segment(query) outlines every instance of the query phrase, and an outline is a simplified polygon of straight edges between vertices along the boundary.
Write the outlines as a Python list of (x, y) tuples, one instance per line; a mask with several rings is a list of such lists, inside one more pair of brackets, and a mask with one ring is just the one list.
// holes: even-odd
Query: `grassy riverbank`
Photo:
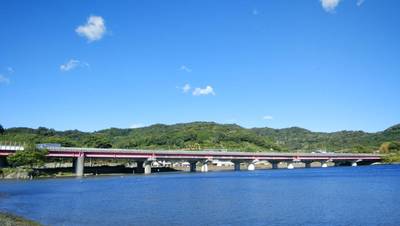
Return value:
[(1, 213), (0, 211), (0, 225), (5, 226), (40, 226), (41, 224), (35, 222), (15, 215), (7, 213)]

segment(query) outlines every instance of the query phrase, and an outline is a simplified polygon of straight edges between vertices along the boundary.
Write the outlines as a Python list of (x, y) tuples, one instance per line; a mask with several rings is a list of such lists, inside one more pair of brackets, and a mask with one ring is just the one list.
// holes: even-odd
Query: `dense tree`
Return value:
[(2, 125), (0, 123), (0, 134), (4, 134), (5, 131)]
[(381, 153), (389, 153), (400, 152), (400, 142), (384, 142), (380, 147), (380, 149), (379, 149)]
[(17, 167), (22, 166), (26, 166), (30, 168), (41, 166), (44, 164), (47, 153), (47, 150), (39, 149), (37, 149), (35, 145), (31, 144), (30, 144), (26, 146), (25, 145), (24, 150), (17, 151), (15, 154), (13, 154), (7, 157), (7, 160), (12, 166)]

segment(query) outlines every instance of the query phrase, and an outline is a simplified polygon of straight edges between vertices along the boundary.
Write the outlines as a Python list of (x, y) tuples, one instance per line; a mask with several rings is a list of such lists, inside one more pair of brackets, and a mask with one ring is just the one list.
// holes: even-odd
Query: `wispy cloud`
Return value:
[(184, 71), (189, 73), (192, 72), (192, 69), (185, 65), (183, 65), (179, 67), (180, 72), (181, 71)]
[(361, 6), (365, 1), (366, 0), (357, 0), (357, 6)]
[(267, 115), (266, 115), (261, 118), (264, 120), (273, 120), (273, 116)]
[(90, 16), (87, 21), (87, 23), (76, 28), (75, 30), (78, 34), (79, 35), (87, 38), (89, 42), (100, 40), (106, 32), (106, 28), (105, 23), (103, 18), (99, 16)]
[(89, 64), (85, 62), (82, 62), (78, 60), (74, 59), (70, 59), (69, 61), (61, 65), (60, 66), (60, 70), (64, 72), (66, 72), (74, 69), (78, 67), (89, 67)]
[(335, 10), (335, 9), (339, 4), (341, 0), (320, 0), (321, 3), (324, 10), (331, 13), (336, 11)]
[(7, 77), (1, 74), (0, 75), (0, 84), (9, 84), (10, 83), (10, 79)]
[(214, 90), (212, 86), (209, 85), (204, 88), (195, 88), (193, 92), (191, 93), (195, 96), (210, 95), (215, 95), (215, 94)]
[(142, 123), (135, 123), (131, 125), (130, 128), (134, 129), (135, 128), (140, 128), (146, 126)]
[(190, 84), (186, 84), (182, 87), (182, 91), (185, 93), (189, 92), (191, 88)]

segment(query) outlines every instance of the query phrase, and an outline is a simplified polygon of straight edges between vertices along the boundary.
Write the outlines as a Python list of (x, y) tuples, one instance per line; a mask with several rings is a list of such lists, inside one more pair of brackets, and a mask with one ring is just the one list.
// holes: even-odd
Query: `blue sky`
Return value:
[(285, 0), (253, 1), (209, 0), (153, 1), (33, 1), (3, 0), (0, 4), (0, 123), (5, 127), (25, 126), (30, 127), (44, 126), (61, 130), (74, 129), (89, 131), (112, 127), (128, 128), (159, 123), (169, 124), (194, 121), (214, 121), (222, 123), (236, 123), (245, 127), (269, 127), (278, 128), (298, 126), (317, 131), (359, 130), (378, 131), (400, 122), (400, 13), (400, 1), (394, 0), (311, 0), (297, 1)]

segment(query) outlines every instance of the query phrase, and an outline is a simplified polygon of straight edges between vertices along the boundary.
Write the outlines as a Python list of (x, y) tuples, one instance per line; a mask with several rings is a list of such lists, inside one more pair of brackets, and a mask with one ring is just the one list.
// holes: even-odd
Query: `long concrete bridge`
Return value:
[[(266, 161), (270, 163), (273, 169), (278, 168), (278, 164), (282, 162), (286, 162), (289, 168), (293, 168), (293, 163), (298, 162), (304, 163), (306, 168), (311, 167), (311, 163), (316, 162), (320, 162), (322, 167), (326, 167), (330, 161), (336, 165), (346, 164), (356, 166), (360, 163), (366, 164), (370, 164), (381, 161), (381, 156), (374, 154), (356, 154), (334, 153), (284, 153), (258, 152), (231, 152), (214, 150), (210, 151), (206, 150), (205, 151), (157, 150), (118, 149), (87, 148), (66, 147), (48, 147), (48, 157), (67, 158), (73, 158), (75, 170), (77, 176), (83, 176), (84, 172), (85, 158), (127, 159), (134, 160), (139, 168), (140, 166), (145, 174), (151, 174), (152, 163), (157, 161), (180, 162), (190, 162), (190, 171), (195, 173), (197, 165), (200, 165), (202, 172), (207, 172), (209, 163), (214, 160), (229, 161), (233, 163), (235, 170), (240, 170), (240, 163), (247, 163), (247, 170), (255, 170), (255, 163), (262, 161)], [(6, 163), (6, 157), (14, 153), (19, 150), (23, 150), (22, 146), (0, 146), (0, 167)]]

